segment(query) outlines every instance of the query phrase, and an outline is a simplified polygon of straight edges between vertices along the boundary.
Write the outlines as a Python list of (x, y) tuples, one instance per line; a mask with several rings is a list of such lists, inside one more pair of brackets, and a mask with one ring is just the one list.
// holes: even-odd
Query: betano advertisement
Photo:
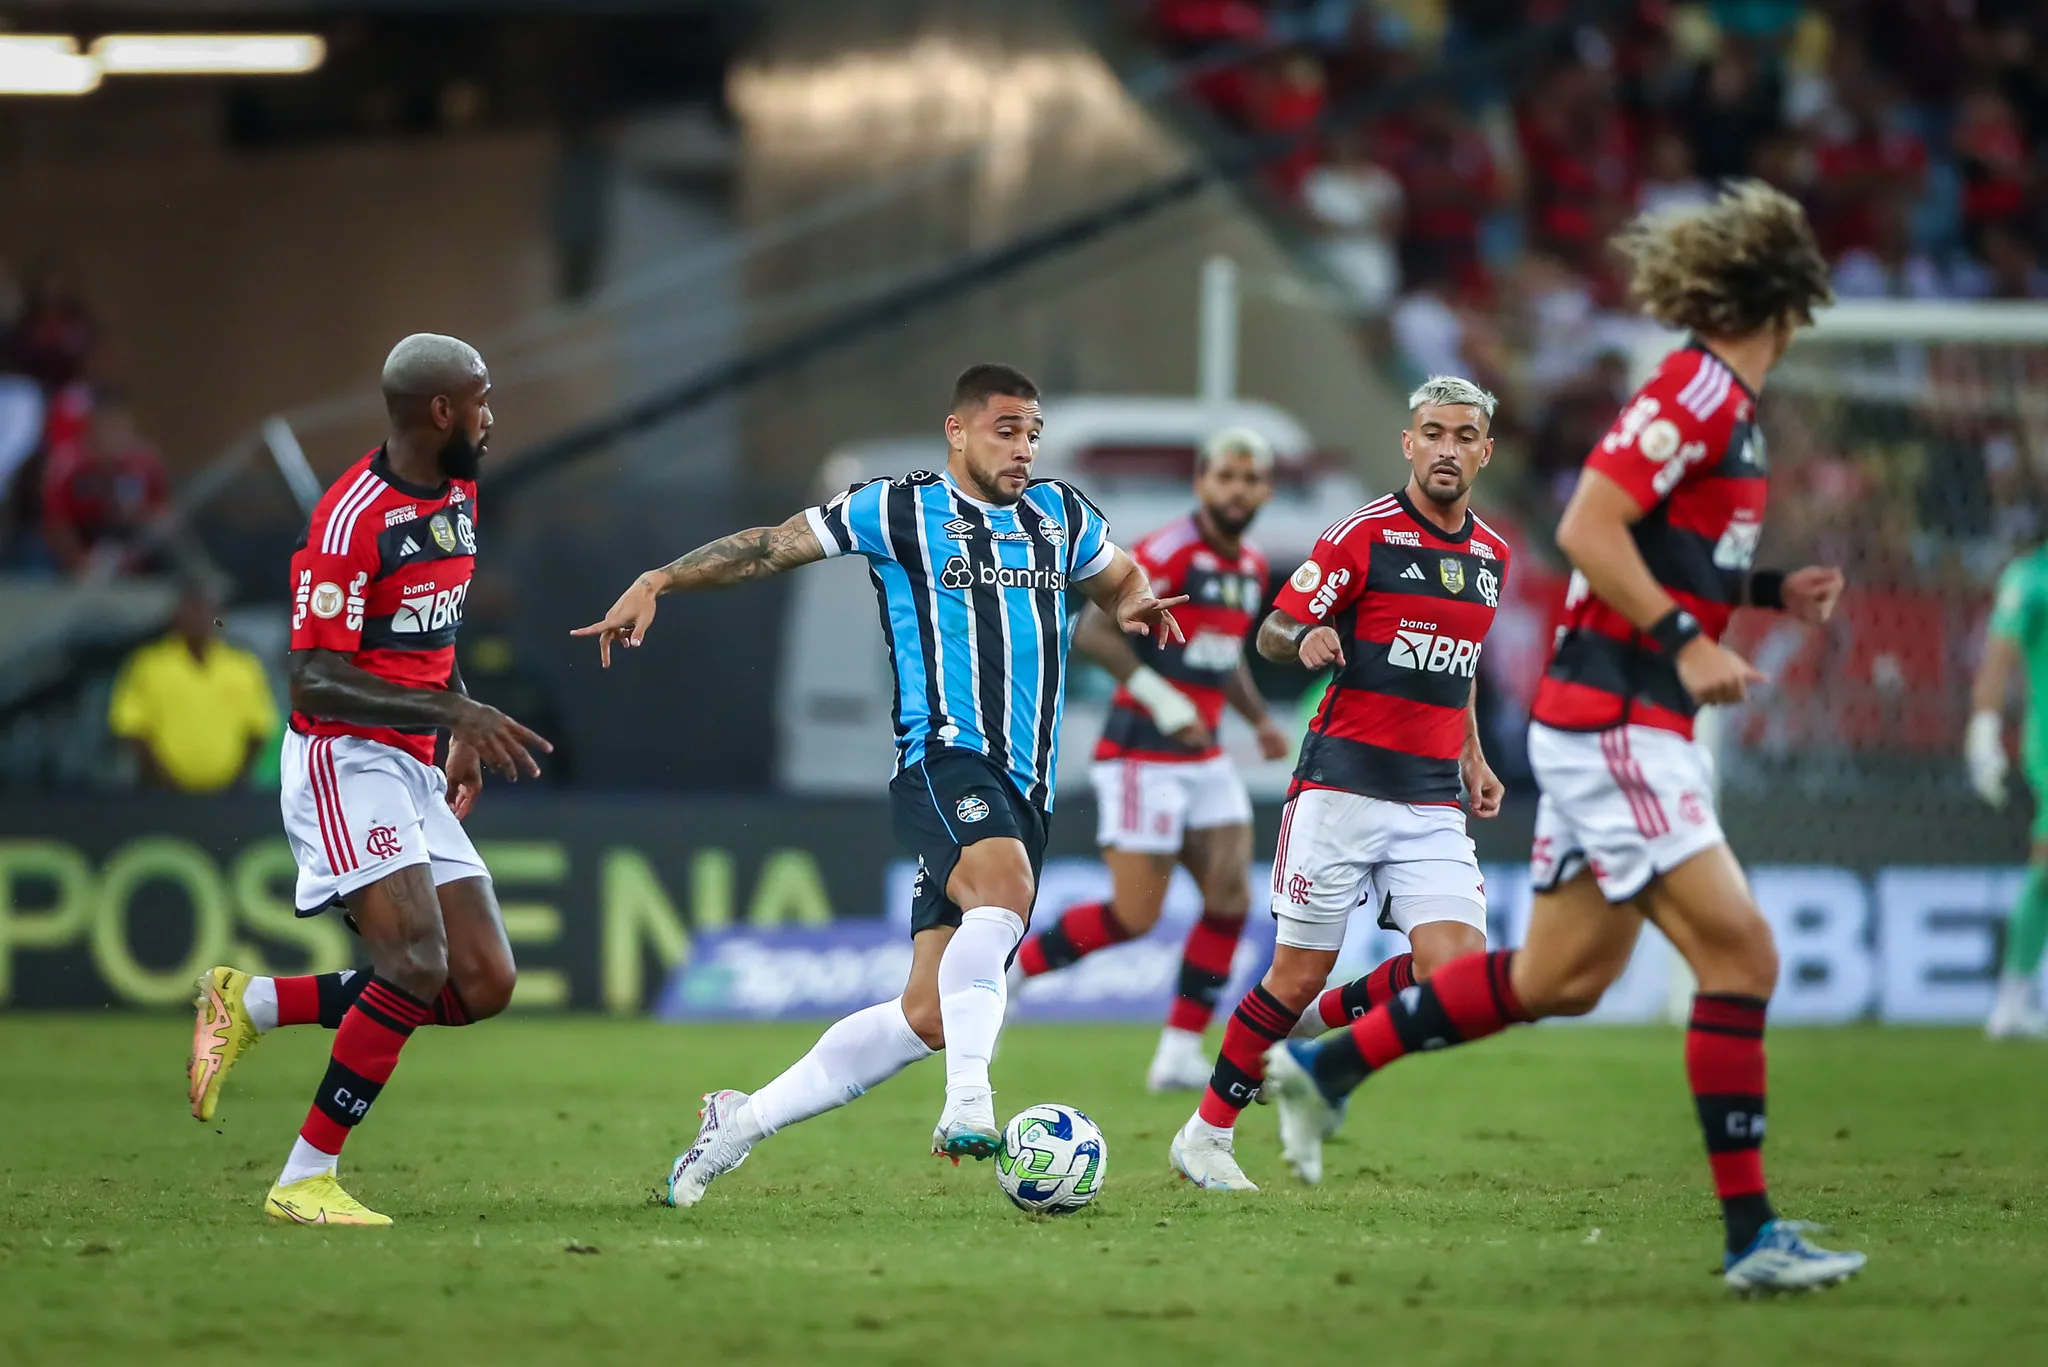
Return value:
[[(471, 827), (492, 869), (522, 972), (516, 1004), (527, 1009), (650, 1010), (679, 1019), (824, 1018), (895, 994), (908, 964), (907, 897), (912, 870), (895, 850), (884, 805), (875, 802), (590, 798), (491, 792)], [(0, 803), (0, 1008), (182, 1006), (198, 971), (218, 961), (287, 974), (356, 964), (360, 952), (337, 917), (294, 918), (291, 859), (267, 800), (121, 799)], [(2022, 875), (2017, 865), (1868, 864), (1846, 847), (1802, 861), (1753, 864), (1754, 891), (1778, 932), (1784, 971), (1773, 1013), (1778, 1021), (1978, 1021), (1987, 1009), (2004, 917)], [(1175, 979), (1180, 933), (1198, 910), (1192, 887), (1177, 879), (1160, 930), (1027, 987), (1020, 1019), (1156, 1020)], [(1039, 914), (1106, 893), (1105, 873), (1086, 853), (1093, 815), (1080, 803), (1059, 813)], [(1683, 989), (1664, 941), (1647, 930), (1632, 966), (1594, 1019), (1657, 1020)], [(1529, 906), (1526, 868), (1509, 860), (1518, 822), (1512, 816), (1483, 833), (1494, 941), (1518, 944)], [(1261, 972), (1272, 945), (1271, 919), (1255, 914), (1237, 962), (1233, 993)], [(1397, 942), (1361, 914), (1344, 951), (1345, 969), (1369, 967)], [(1269, 843), (1274, 812), (1261, 811), (1262, 843)]]

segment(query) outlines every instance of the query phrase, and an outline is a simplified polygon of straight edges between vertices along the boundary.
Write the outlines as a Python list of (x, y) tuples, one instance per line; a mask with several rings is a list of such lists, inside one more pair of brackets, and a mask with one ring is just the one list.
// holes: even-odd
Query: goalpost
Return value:
[[(1850, 584), (1843, 608), (1860, 640), (1817, 675), (1799, 632), (1743, 636), (1775, 683), (1739, 709), (1704, 709), (1696, 733), (1714, 761), (1717, 802), (1731, 789), (1791, 783), (1815, 794), (1910, 790), (1932, 804), (1953, 796), (1974, 643), (1968, 640), (1999, 572), (2017, 549), (2048, 532), (2048, 302), (1858, 301), (1829, 306), (1802, 332), (1771, 378), (1761, 407), (1773, 482), (1760, 564), (1843, 563)], [(1674, 952), (1668, 1006), (1672, 1020), (1683, 1020), (1695, 984)], [(1640, 380), (1680, 338), (1647, 336), (1633, 358)]]

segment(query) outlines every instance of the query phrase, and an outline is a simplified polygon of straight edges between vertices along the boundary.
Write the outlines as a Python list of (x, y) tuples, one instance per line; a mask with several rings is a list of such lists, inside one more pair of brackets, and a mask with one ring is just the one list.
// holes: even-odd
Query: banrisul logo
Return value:
[(1067, 574), (1059, 570), (985, 563), (973, 564), (963, 556), (953, 556), (941, 569), (940, 584), (947, 589), (962, 591), (972, 588), (991, 589), (1020, 588), (1043, 592), (1063, 592), (1068, 586)]

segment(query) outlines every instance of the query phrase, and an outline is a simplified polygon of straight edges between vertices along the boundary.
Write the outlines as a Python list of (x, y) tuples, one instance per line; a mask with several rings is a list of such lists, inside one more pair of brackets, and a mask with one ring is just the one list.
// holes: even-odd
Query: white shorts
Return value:
[(1451, 919), (1486, 931), (1486, 902), (1483, 882), (1462, 808), (1454, 805), (1410, 805), (1347, 792), (1306, 788), (1284, 810), (1273, 867), (1272, 910), (1279, 923), (1278, 943), (1306, 950), (1341, 950), (1352, 909), (1366, 902), (1381, 907), (1381, 924), (1410, 935), (1415, 925)]
[(1569, 732), (1531, 723), (1528, 754), (1541, 793), (1531, 855), (1532, 887), (1538, 892), (1551, 891), (1589, 866), (1609, 902), (1628, 901), (1651, 881), (1725, 839), (1714, 809), (1711, 760), (1700, 746), (1673, 731), (1630, 725), (1599, 732)]
[(1090, 770), (1098, 805), (1098, 846), (1137, 853), (1176, 854), (1181, 850), (1184, 831), (1251, 823), (1252, 809), (1249, 794), (1238, 771), (1226, 754), (1205, 759), (1184, 761), (1164, 761), (1135, 758), (1096, 761)]
[(295, 901), (299, 915), (314, 915), (333, 902), (412, 864), (429, 864), (435, 886), (469, 877), (488, 877), (488, 871), (446, 800), (447, 779), (443, 771), (388, 745), (357, 737), (309, 737), (288, 729), (281, 754), (281, 807), (283, 823), (299, 868)]

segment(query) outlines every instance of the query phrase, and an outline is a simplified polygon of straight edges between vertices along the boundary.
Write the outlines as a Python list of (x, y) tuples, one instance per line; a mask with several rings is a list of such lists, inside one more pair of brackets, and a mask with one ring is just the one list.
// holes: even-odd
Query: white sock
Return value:
[(1299, 1039), (1316, 1039), (1329, 1032), (1329, 1027), (1324, 1024), (1317, 1002), (1312, 1002), (1290, 1032), (1290, 1038)]
[(1234, 1137), (1234, 1130), (1229, 1127), (1217, 1126), (1203, 1119), (1199, 1112), (1195, 1112), (1187, 1121), (1184, 1132), (1191, 1138), (1209, 1140), (1230, 1145)]
[(266, 1033), (278, 1026), (278, 1003), (274, 978), (269, 977), (252, 977), (245, 990), (244, 1005), (258, 1034)]
[(301, 1137), (296, 1140), (278, 1180), (278, 1185), (285, 1185), (310, 1177), (336, 1170), (339, 1155), (325, 1153)]
[(1204, 1053), (1203, 1046), (1204, 1038), (1201, 1033), (1168, 1026), (1163, 1028), (1157, 1052), (1161, 1058), (1175, 1053), (1189, 1053), (1199, 1056)]
[(1024, 936), (1024, 922), (1013, 912), (1002, 907), (984, 906), (965, 910), (961, 924), (946, 947), (938, 969), (939, 1004), (946, 1045), (947, 1096), (950, 1100), (961, 1094), (990, 1091), (989, 1063), (1004, 1020), (1007, 998), (1005, 962)]
[(909, 1026), (899, 998), (863, 1009), (833, 1024), (800, 1061), (753, 1093), (734, 1118), (742, 1137), (752, 1143), (782, 1128), (844, 1105), (933, 1052)]

